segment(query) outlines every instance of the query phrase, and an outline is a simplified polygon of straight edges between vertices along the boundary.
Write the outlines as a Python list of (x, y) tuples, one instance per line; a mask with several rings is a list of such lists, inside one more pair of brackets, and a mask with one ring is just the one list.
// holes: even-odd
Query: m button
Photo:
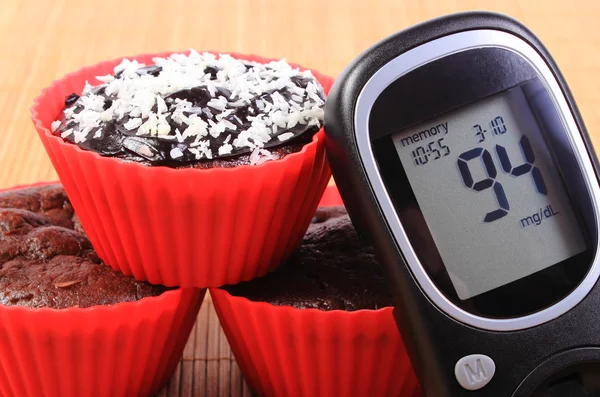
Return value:
[(455, 365), (455, 375), (457, 380), (462, 387), (467, 390), (477, 390), (482, 388), (490, 382), (495, 373), (495, 363), (491, 358), (485, 355), (477, 354), (462, 357)]

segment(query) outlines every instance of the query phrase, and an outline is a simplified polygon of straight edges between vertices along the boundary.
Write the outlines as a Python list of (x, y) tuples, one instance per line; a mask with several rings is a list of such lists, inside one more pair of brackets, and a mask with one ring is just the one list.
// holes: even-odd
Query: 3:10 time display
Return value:
[(428, 164), (430, 157), (434, 158), (431, 160), (437, 160), (450, 154), (450, 148), (443, 144), (444, 137), (432, 142), (425, 146), (419, 146), (414, 149), (411, 154), (416, 166)]
[[(431, 160), (437, 160), (450, 154), (450, 148), (443, 144), (444, 137), (432, 142), (425, 146), (417, 146), (411, 153), (415, 165), (425, 165)], [(506, 133), (507, 129), (503, 119), (500, 115), (490, 121), (490, 126), (492, 129), (494, 135), (501, 135)], [(481, 125), (477, 124), (472, 127), (476, 130), (476, 135), (478, 138), (478, 143), (484, 142), (486, 138), (485, 134), (488, 130), (483, 129)]]

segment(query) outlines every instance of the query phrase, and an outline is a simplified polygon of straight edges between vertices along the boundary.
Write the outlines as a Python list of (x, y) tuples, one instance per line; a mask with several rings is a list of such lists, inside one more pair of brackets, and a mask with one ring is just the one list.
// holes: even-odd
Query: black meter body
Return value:
[(569, 370), (600, 362), (600, 288), (595, 288), (599, 273), (598, 244), (600, 189), (597, 176), (598, 164), (586, 130), (565, 81), (545, 48), (529, 30), (508, 17), (490, 13), (463, 13), (436, 19), (395, 34), (362, 53), (338, 78), (328, 97), (324, 116), (328, 154), (335, 181), (357, 229), (372, 241), (382, 263), (386, 266), (397, 303), (394, 314), (425, 392), (429, 397), (452, 396), (528, 396), (545, 381), (551, 391), (552, 376), (569, 375)]

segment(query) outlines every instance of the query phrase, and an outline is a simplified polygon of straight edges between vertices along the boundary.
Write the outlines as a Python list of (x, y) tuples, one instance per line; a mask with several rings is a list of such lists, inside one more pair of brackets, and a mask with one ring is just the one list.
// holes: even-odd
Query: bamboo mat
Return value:
[[(97, 0), (0, 0), (0, 120), (4, 123), (0, 133), (0, 188), (43, 180), (55, 180), (56, 176), (29, 119), (29, 108), (35, 96), (53, 80), (84, 65), (131, 54), (187, 49), (233, 51), (287, 59), (335, 76), (360, 52), (373, 43), (400, 29), (430, 18), (457, 11), (484, 9), (506, 13), (521, 20), (538, 35), (554, 55), (572, 90), (595, 143), (600, 140), (600, 28), (600, 3), (595, 0), (575, 1), (553, 0), (318, 0)], [(182, 361), (170, 383), (159, 393), (160, 397), (191, 396), (251, 396), (220, 328), (209, 296), (207, 296)]]
[(171, 380), (156, 397), (211, 397), (216, 396), (249, 397), (253, 395), (243, 378), (220, 325), (208, 292), (199, 313), (198, 318), (184, 351), (183, 357)]

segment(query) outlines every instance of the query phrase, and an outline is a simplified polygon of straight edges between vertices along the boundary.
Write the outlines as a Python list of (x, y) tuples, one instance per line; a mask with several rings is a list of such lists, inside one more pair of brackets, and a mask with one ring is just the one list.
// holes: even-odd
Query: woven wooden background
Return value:
[[(361, 51), (376, 41), (402, 28), (436, 16), (463, 10), (484, 9), (502, 12), (520, 19), (538, 35), (554, 55), (569, 83), (595, 142), (599, 140), (600, 116), (599, 106), (600, 68), (600, 3), (595, 0), (578, 1), (550, 0), (300, 0), (100, 0), (0, 0), (0, 175), (0, 188), (43, 180), (55, 180), (56, 176), (29, 119), (29, 108), (33, 99), (44, 86), (81, 66), (120, 56), (165, 50), (206, 49), (252, 53), (270, 57), (284, 57), (291, 61), (313, 67), (334, 76)], [(177, 373), (159, 396), (250, 396), (219, 326), (208, 296)]]
[(242, 376), (239, 368), (232, 354), (228, 343), (220, 325), (212, 304), (209, 293), (207, 295), (199, 313), (198, 318), (184, 352), (182, 360), (179, 365), (173, 378), (156, 397), (189, 397), (204, 396), (211, 397), (216, 396), (247, 397), (254, 396)]

